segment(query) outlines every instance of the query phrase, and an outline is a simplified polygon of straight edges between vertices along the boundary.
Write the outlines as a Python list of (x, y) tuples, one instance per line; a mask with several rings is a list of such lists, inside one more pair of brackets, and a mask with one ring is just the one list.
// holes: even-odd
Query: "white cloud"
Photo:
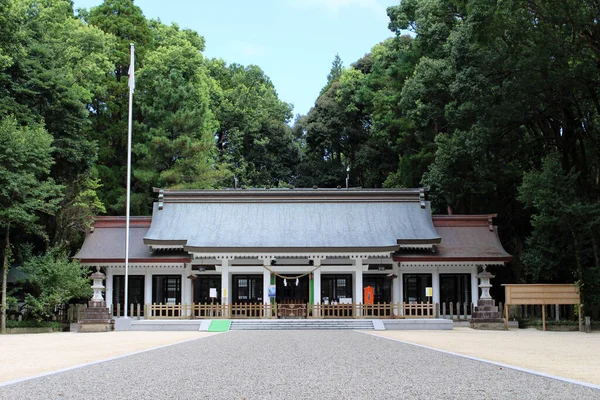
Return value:
[(289, 0), (291, 5), (302, 8), (307, 8), (320, 7), (325, 8), (337, 17), (340, 10), (347, 7), (357, 7), (369, 10), (378, 15), (386, 18), (386, 7), (381, 4), (378, 0)]

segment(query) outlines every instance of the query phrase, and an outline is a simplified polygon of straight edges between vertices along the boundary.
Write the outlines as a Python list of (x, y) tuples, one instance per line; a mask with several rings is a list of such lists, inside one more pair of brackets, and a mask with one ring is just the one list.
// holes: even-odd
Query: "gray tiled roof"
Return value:
[[(102, 259), (106, 262), (113, 260), (117, 263), (125, 259), (125, 227), (111, 227), (109, 228), (95, 228), (93, 232), (88, 234), (81, 249), (75, 257), (81, 261)], [(130, 230), (130, 245), (129, 254), (130, 260), (139, 259), (157, 259), (157, 260), (176, 257), (181, 257), (183, 253), (177, 254), (169, 253), (153, 252), (149, 247), (144, 244), (143, 239), (148, 231), (148, 227), (132, 227)]]
[(315, 199), (307, 202), (197, 202), (165, 202), (161, 210), (155, 203), (152, 224), (144, 239), (146, 244), (158, 244), (170, 242), (181, 242), (194, 250), (222, 248), (242, 248), (249, 249), (272, 248), (387, 248), (398, 247), (398, 243), (438, 243), (440, 238), (433, 226), (429, 204), (424, 202), (424, 207), (417, 201), (380, 202), (374, 201), (319, 201)]

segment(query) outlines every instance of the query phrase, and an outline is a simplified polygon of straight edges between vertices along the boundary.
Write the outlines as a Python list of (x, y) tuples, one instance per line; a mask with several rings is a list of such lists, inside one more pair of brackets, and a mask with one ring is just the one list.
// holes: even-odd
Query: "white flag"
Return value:
[(130, 64), (128, 73), (129, 77), (128, 85), (130, 89), (130, 92), (133, 93), (135, 89), (135, 76), (134, 55), (134, 46), (135, 45), (131, 44), (131, 51)]

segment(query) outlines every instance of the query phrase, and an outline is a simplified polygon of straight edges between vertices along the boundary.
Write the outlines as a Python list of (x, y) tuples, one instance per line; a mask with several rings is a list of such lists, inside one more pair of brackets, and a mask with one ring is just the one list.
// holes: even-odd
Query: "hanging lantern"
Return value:
[(287, 287), (287, 279), (284, 279), (283, 283), (285, 284), (283, 285)]

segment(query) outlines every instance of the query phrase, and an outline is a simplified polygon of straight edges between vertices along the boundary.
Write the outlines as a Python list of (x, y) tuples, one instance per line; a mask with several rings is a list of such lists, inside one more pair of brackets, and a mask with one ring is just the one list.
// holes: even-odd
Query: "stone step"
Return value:
[(471, 320), (478, 319), (496, 319), (500, 318), (500, 313), (498, 312), (473, 312)]
[(498, 316), (499, 317), (493, 318), (472, 318), (470, 321), (471, 324), (478, 323), (504, 323), (504, 319), (503, 319)]
[(78, 322), (81, 324), (113, 324), (114, 322), (114, 320), (110, 319), (84, 319)]
[(476, 306), (474, 311), (479, 312), (483, 311), (484, 312), (490, 312), (488, 311), (498, 312), (499, 310), (497, 306), (492, 306), (494, 307), (488, 306), (483, 307), (477, 306)]
[(340, 329), (353, 329), (370, 330), (374, 329), (373, 322), (371, 321), (325, 321), (321, 320), (315, 321), (290, 320), (268, 321), (263, 320), (253, 321), (242, 321), (232, 320), (230, 330), (312, 330), (324, 330), (329, 329), (333, 330)]

